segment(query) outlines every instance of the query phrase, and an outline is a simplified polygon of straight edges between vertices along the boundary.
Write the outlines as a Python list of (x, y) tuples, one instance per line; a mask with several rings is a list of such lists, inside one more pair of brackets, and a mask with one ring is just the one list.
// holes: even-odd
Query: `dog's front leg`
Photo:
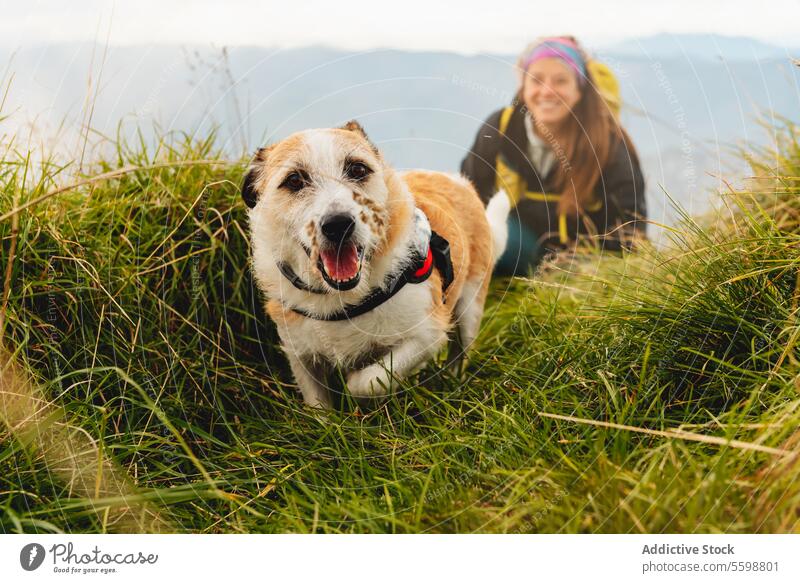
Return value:
[(284, 350), (287, 355), (293, 375), (300, 391), (306, 404), (315, 408), (328, 409), (332, 408), (331, 396), (325, 384), (324, 372), (321, 366), (313, 364), (309, 359), (301, 358), (292, 354), (289, 350)]
[(411, 337), (392, 349), (389, 353), (375, 363), (348, 375), (348, 388), (351, 395), (358, 400), (383, 397), (393, 390), (392, 383), (392, 375), (403, 378), (425, 361), (433, 357), (438, 351), (442, 349), (447, 338), (446, 332), (439, 330), (432, 330), (427, 334)]

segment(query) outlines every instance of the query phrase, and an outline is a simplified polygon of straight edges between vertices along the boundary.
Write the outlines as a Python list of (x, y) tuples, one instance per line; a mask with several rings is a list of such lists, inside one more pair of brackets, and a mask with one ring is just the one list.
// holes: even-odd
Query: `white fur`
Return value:
[(501, 190), (494, 194), (487, 205), (486, 214), (492, 234), (493, 240), (493, 250), (494, 262), (496, 263), (503, 254), (506, 248), (508, 237), (508, 227), (507, 223), (508, 217), (511, 207), (510, 201), (505, 191)]

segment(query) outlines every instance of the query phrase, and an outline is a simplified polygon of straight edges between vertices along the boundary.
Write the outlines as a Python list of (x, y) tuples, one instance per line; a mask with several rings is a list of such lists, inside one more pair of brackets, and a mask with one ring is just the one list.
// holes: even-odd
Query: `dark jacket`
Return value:
[[(535, 234), (541, 246), (552, 249), (562, 247), (567, 243), (565, 236), (573, 242), (579, 235), (588, 235), (588, 240), (598, 243), (600, 247), (609, 250), (620, 250), (622, 242), (635, 232), (644, 237), (646, 212), (643, 177), (636, 154), (620, 142), (614, 148), (595, 188), (593, 205), (585, 210), (585, 218), (566, 217), (562, 220), (561, 237), (559, 231), (557, 191), (554, 183), (559, 162), (558, 156), (546, 176), (540, 176), (527, 158), (528, 140), (524, 124), (525, 109), (523, 104), (513, 109), (504, 135), (499, 132), (502, 109), (495, 112), (484, 122), (477, 135), (471, 150), (463, 161), (461, 168), (462, 173), (473, 182), (485, 205), (496, 191), (496, 165), (498, 157), (527, 183), (528, 196), (522, 196), (516, 207), (520, 223)], [(537, 193), (546, 193), (535, 200)], [(633, 221), (621, 229), (618, 226)]]

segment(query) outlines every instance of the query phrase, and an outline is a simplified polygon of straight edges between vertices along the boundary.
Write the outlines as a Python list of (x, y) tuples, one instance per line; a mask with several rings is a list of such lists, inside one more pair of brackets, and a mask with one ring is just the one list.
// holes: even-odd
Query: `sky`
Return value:
[(439, 50), (466, 53), (513, 53), (532, 39), (540, 35), (571, 34), (590, 45), (601, 46), (627, 39), (661, 33), (713, 33), (730, 36), (747, 36), (780, 46), (800, 45), (800, 0), (771, 0), (765, 3), (752, 0), (705, 1), (701, 0), (675, 0), (667, 2), (624, 0), (509, 1), (469, 0), (438, 2), (427, 0), (410, 0), (390, 2), (351, 0), (232, 0), (228, 1), (194, 0), (0, 0), (3, 17), (0, 21), (0, 44), (12, 48), (51, 43), (94, 40), (112, 45), (145, 45), (162, 44), (232, 46), (291, 47), (322, 45), (351, 50), (394, 48), (409, 50)]

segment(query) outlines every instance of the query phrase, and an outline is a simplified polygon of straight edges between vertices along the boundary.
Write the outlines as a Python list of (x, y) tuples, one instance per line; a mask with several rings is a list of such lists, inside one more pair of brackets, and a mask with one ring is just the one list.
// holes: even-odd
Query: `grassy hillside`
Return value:
[(0, 308), (5, 367), (0, 379), (0, 532), (212, 531), (218, 532), (798, 532), (800, 516), (800, 394), (798, 242), (800, 154), (795, 127), (788, 126), (779, 152), (765, 153), (750, 189), (725, 196), (723, 211), (698, 223), (687, 218), (668, 250), (643, 249), (634, 256), (600, 258), (587, 254), (555, 262), (534, 280), (495, 281), (478, 348), (463, 380), (436, 365), (419, 374), (417, 386), (395, 398), (383, 409), (364, 415), (348, 404), (335, 413), (317, 414), (302, 407), (247, 268), (246, 216), (237, 191), (244, 164), (223, 163), (213, 138), (199, 143), (172, 137), (153, 152), (121, 144), (115, 157), (92, 169), (80, 186), (46, 197), (73, 169), (32, 165), (24, 155), (6, 150), (0, 163), (0, 268), (4, 291)]

